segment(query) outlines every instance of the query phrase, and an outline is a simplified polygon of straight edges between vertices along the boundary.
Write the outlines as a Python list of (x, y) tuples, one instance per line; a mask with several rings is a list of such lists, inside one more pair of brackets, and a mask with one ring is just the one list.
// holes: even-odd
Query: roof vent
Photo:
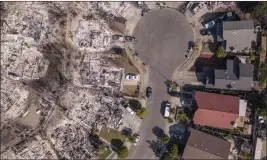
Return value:
[(236, 31), (233, 31), (234, 34), (237, 34)]
[(204, 150), (209, 150), (207, 148)]

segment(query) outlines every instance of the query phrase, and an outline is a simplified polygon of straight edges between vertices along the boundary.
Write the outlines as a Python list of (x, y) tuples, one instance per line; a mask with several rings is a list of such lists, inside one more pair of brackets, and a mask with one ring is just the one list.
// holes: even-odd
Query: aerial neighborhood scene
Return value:
[(261, 1), (135, 1), (78, 1), (53, 2), (37, 1), (13, 2), (0, 2), (1, 30), (1, 159), (152, 159), (171, 160), (204, 159), (266, 159), (267, 95), (267, 48), (266, 38), (267, 24), (267, 1)]

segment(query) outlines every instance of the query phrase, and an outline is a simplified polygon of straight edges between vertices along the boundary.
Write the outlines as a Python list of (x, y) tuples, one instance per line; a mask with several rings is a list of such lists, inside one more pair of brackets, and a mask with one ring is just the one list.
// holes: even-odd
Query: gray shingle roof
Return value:
[[(207, 74), (207, 78), (206, 87), (209, 88), (231, 89), (240, 90), (251, 90), (251, 89), (253, 85), (253, 72), (254, 66), (251, 64), (243, 64), (238, 62), (237, 58), (233, 60), (227, 60), (227, 69), (225, 70), (218, 69), (214, 69), (214, 81), (212, 80), (212, 76), (211, 76)], [(211, 82), (215, 82), (213, 84), (209, 83)], [(230, 86), (231, 88), (228, 87)]]
[(252, 20), (247, 20), (245, 21), (227, 21), (223, 22), (223, 29), (226, 30), (234, 30), (249, 29), (253, 29), (254, 31), (254, 25)]
[(240, 76), (245, 77), (253, 77), (253, 73), (254, 67), (252, 64), (244, 64), (240, 63), (239, 66), (240, 71), (239, 72)]
[(256, 37), (254, 33), (254, 28), (253, 21), (249, 20), (247, 21), (229, 21), (223, 22), (223, 40), (226, 40), (225, 47), (225, 48), (227, 52), (231, 51), (231, 48), (233, 48), (239, 51), (247, 50), (247, 49), (251, 48), (251, 45), (252, 41), (255, 41)]
[(199, 131), (192, 128), (190, 128), (191, 133), (186, 146), (183, 156), (184, 159), (195, 159), (193, 158), (202, 159), (228, 159), (228, 156), (230, 152), (230, 142), (227, 141), (208, 134)]

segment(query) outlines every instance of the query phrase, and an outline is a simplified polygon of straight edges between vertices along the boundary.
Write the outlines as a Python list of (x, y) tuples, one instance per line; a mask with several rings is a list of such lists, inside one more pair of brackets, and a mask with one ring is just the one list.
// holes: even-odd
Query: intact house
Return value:
[(231, 146), (230, 142), (205, 133), (194, 129), (190, 127), (190, 135), (188, 139), (187, 143), (182, 156), (182, 159), (228, 159), (228, 157), (230, 153), (230, 146)]
[(249, 49), (251, 48), (253, 43), (255, 43), (256, 37), (254, 33), (254, 25), (252, 20), (246, 20), (244, 21), (223, 21), (222, 23), (218, 23), (216, 27), (216, 41), (221, 44), (224, 48), (226, 52), (238, 53), (242, 52), (243, 53), (249, 53)]
[(206, 83), (206, 88), (215, 88), (219, 89), (236, 90), (247, 91), (251, 91), (255, 86), (253, 79), (253, 75), (254, 67), (252, 64), (246, 63), (241, 63), (237, 57), (236, 57), (232, 60), (228, 59), (226, 65), (226, 69), (222, 69), (204, 68), (203, 70), (205, 73), (206, 79), (204, 83)]
[(247, 106), (247, 101), (243, 100), (238, 97), (234, 96), (223, 95), (205, 92), (195, 91), (194, 93), (194, 97), (196, 104), (197, 109), (196, 109), (193, 120), (195, 124), (217, 128), (229, 129), (233, 129), (235, 127), (244, 127), (245, 122), (249, 121), (246, 114)]

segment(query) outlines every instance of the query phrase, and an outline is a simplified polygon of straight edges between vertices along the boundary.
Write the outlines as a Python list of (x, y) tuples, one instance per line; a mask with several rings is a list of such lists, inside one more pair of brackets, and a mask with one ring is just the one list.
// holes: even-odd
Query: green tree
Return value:
[(173, 157), (177, 158), (175, 157), (178, 157), (178, 153), (179, 149), (178, 151), (178, 145), (177, 144), (173, 144), (171, 148), (170, 149), (170, 153)]
[(184, 123), (185, 123), (189, 122), (189, 118), (187, 116), (184, 112), (184, 111), (180, 109), (177, 114), (176, 117), (177, 120), (178, 118), (179, 122)]
[(247, 96), (249, 103), (251, 103), (254, 108), (255, 106), (258, 115), (265, 115), (267, 112), (267, 95), (264, 91), (260, 94), (256, 93), (252, 93), (248, 94), (248, 98)]
[(249, 153), (243, 152), (241, 153), (242, 159), (246, 160), (251, 159), (252, 159), (252, 157)]
[(250, 62), (255, 61), (256, 58), (254, 53), (251, 51), (249, 57)]
[(267, 77), (267, 72), (266, 74), (267, 70), (266, 72), (267, 67), (266, 69), (266, 63), (264, 62), (263, 61), (260, 65), (259, 73), (260, 71), (259, 76), (259, 83), (261, 87), (265, 87), (266, 85), (267, 79), (266, 81)]
[(254, 9), (252, 13), (252, 17), (256, 19), (260, 22), (266, 25), (267, 25), (266, 22), (267, 15), (266, 14), (267, 8), (267, 4), (266, 0), (265, 2), (261, 1), (263, 2), (259, 2), (258, 4)]
[(170, 138), (168, 135), (164, 134), (163, 134), (161, 138), (160, 138), (163, 143), (167, 144), (169, 142)]
[(126, 158), (128, 155), (128, 148), (124, 146), (122, 146), (122, 147), (118, 149), (117, 153), (119, 158), (122, 159)]
[(142, 118), (142, 119), (146, 116), (147, 112), (146, 108), (143, 107), (137, 111), (136, 114), (138, 117)]
[(137, 137), (137, 135), (133, 135), (129, 137), (129, 141), (132, 143), (134, 143)]
[(141, 103), (139, 101), (134, 99), (130, 99), (129, 102), (129, 104), (132, 109), (132, 110), (136, 112), (142, 108)]
[(227, 56), (227, 54), (223, 47), (221, 46), (219, 46), (216, 52), (216, 56), (219, 58), (223, 58)]
[(164, 153), (164, 154), (161, 159), (162, 160), (172, 160), (173, 159), (171, 155), (168, 153)]
[(264, 49), (261, 45), (260, 47), (258, 47), (257, 51), (260, 55), (264, 54)]

